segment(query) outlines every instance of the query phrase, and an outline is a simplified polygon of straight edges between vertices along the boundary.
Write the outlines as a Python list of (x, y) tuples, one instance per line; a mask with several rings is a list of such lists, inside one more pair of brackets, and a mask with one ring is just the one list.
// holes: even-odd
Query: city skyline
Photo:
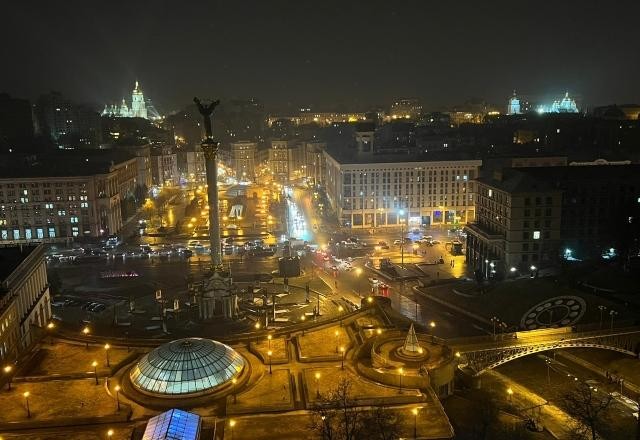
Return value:
[[(275, 112), (304, 106), (365, 109), (377, 105), (385, 106), (397, 97), (418, 97), (427, 111), (457, 105), (475, 97), (502, 107), (514, 88), (523, 95), (556, 96), (568, 91), (581, 97), (586, 107), (637, 102), (640, 96), (632, 80), (640, 69), (640, 58), (633, 49), (633, 20), (640, 8), (635, 2), (621, 2), (615, 10), (594, 4), (571, 2), (550, 6), (527, 2), (516, 9), (502, 2), (452, 9), (447, 5), (370, 3), (326, 4), (310, 9), (285, 2), (274, 4), (195, 5), (176, 15), (168, 3), (159, 2), (132, 7), (116, 2), (103, 7), (73, 2), (54, 7), (46, 4), (34, 11), (16, 4), (9, 6), (13, 19), (6, 29), (13, 42), (5, 47), (5, 58), (27, 69), (8, 69), (1, 74), (4, 93), (32, 99), (49, 90), (57, 90), (76, 101), (101, 105), (129, 95), (131, 84), (140, 81), (163, 114), (185, 107), (196, 90), (224, 99), (258, 97)], [(26, 20), (43, 33), (25, 34), (16, 24)]]

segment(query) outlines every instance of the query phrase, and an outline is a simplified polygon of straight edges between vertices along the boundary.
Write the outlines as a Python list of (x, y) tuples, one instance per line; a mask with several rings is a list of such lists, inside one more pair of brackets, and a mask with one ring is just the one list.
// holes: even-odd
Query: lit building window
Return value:
[(541, 234), (540, 231), (534, 231), (533, 234), (533, 239), (538, 240), (536, 239), (540, 239)]

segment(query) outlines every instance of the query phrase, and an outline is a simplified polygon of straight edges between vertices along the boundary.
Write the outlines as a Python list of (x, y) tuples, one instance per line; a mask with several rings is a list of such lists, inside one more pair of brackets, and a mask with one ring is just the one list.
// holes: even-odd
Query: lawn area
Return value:
[(227, 399), (227, 410), (229, 413), (248, 412), (269, 409), (293, 409), (290, 378), (290, 373), (288, 369), (274, 369), (272, 374), (266, 372), (253, 387), (244, 392), (237, 393), (237, 403), (233, 403), (234, 399), (231, 394)]
[(22, 393), (29, 392), (29, 405), (32, 420), (54, 419), (64, 417), (92, 417), (110, 415), (116, 413), (116, 402), (106, 393), (103, 380), (96, 386), (93, 379), (83, 379), (79, 380), (38, 382), (26, 383), (13, 383), (10, 392), (0, 392), (0, 422), (27, 420), (26, 403)]
[[(83, 372), (93, 372), (92, 361), (98, 362), (98, 374), (105, 374), (109, 371), (106, 365), (106, 350), (102, 347), (96, 347), (90, 345), (88, 349), (83, 345), (66, 344), (57, 342), (53, 345), (45, 345), (41, 348), (43, 355), (42, 360), (26, 374), (31, 375), (69, 374)], [(111, 367), (125, 359), (130, 353), (126, 349), (113, 347), (109, 349), (109, 360)]]
[(339, 348), (343, 347), (348, 351), (350, 344), (350, 340), (345, 328), (335, 324), (335, 326), (330, 327), (308, 332), (303, 336), (299, 334), (298, 339), (301, 357), (309, 358), (320, 357), (333, 357), (340, 358), (340, 353)]
[[(312, 417), (311, 413), (291, 413), (267, 415), (235, 417), (231, 419), (235, 424), (232, 437), (228, 421), (225, 425), (225, 438), (261, 440), (293, 440), (319, 438), (318, 434), (313, 432), (310, 428)], [(390, 410), (397, 413), (401, 421), (400, 431), (401, 437), (406, 439), (413, 438), (414, 420), (411, 410), (418, 407), (417, 428), (418, 438), (435, 438), (442, 439), (451, 437), (450, 425), (438, 405), (421, 404), (389, 407)]]
[[(631, 322), (639, 317), (636, 313), (600, 297), (574, 289), (548, 278), (538, 278), (536, 279), (521, 279), (513, 281), (503, 281), (490, 286), (484, 294), (480, 294), (470, 297), (456, 294), (452, 290), (460, 288), (468, 292), (474, 285), (471, 281), (460, 285), (428, 288), (426, 292), (443, 300), (470, 311), (487, 319), (496, 316), (510, 326), (527, 326), (527, 313), (533, 313), (533, 324), (540, 328), (547, 326), (551, 322), (557, 325), (591, 324), (599, 322), (600, 316), (599, 305), (604, 305), (608, 310), (617, 310), (616, 320)], [(581, 299), (567, 304), (568, 299), (556, 298), (563, 296), (577, 297)], [(548, 305), (537, 311), (530, 309), (540, 303)], [(550, 314), (549, 309), (554, 309)]]
[(256, 352), (260, 353), (265, 362), (268, 363), (268, 352), (271, 350), (272, 354), (271, 358), (274, 363), (282, 362), (286, 362), (288, 358), (285, 348), (286, 343), (284, 338), (275, 338), (270, 341), (265, 337), (260, 339), (257, 343), (252, 342), (251, 344), (253, 348)]
[[(375, 398), (396, 397), (400, 395), (398, 388), (383, 386), (367, 380), (357, 375), (347, 368), (343, 370), (339, 366), (333, 367), (310, 368), (304, 370), (304, 378), (309, 394), (309, 398), (312, 402), (316, 400), (318, 388), (321, 395), (327, 394), (332, 390), (336, 389), (340, 381), (344, 378), (350, 381), (351, 387), (350, 392), (353, 399), (368, 399)], [(421, 393), (411, 389), (403, 389), (403, 395), (410, 396), (416, 396)], [(316, 372), (320, 374), (320, 378), (317, 382), (317, 387), (315, 376)]]
[(107, 436), (107, 432), (113, 428), (113, 435), (109, 438), (112, 440), (130, 440), (133, 428), (126, 428), (103, 426), (91, 428), (91, 427), (84, 428), (80, 427), (75, 427), (66, 433), (64, 428), (58, 429), (58, 433), (49, 432), (40, 434), (32, 432), (28, 433), (9, 433), (3, 434), (3, 439), (54, 440), (104, 440)]

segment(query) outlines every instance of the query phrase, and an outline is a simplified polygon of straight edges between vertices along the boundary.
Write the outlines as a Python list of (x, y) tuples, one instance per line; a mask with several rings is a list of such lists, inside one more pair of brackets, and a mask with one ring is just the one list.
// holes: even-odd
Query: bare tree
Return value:
[(383, 407), (378, 407), (369, 411), (361, 407), (356, 406), (356, 403), (351, 396), (351, 382), (346, 378), (342, 378), (334, 388), (320, 398), (312, 410), (312, 419), (310, 428), (317, 433), (322, 440), (390, 440), (398, 437), (400, 420), (396, 414)]
[(578, 382), (574, 389), (564, 395), (561, 401), (565, 410), (576, 418), (578, 422), (574, 429), (575, 433), (579, 438), (597, 440), (597, 434), (606, 415), (609, 405), (612, 400), (611, 394), (597, 393), (597, 390), (588, 384), (583, 382)]
[(399, 414), (384, 407), (377, 407), (362, 414), (362, 428), (360, 431), (360, 438), (374, 440), (392, 440), (400, 437), (400, 426), (403, 421)]

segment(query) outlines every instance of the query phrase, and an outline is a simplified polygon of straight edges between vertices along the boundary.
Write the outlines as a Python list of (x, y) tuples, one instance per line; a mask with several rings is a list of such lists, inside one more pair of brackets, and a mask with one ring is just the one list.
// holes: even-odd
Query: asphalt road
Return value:
[[(588, 370), (559, 356), (554, 361), (552, 352), (546, 352), (517, 359), (497, 368), (498, 372), (531, 390), (551, 403), (563, 408), (563, 396), (575, 389), (576, 382), (580, 381), (588, 383), (595, 389), (594, 393), (597, 399), (604, 399), (608, 393), (614, 393), (615, 398), (611, 401), (601, 432), (602, 438), (613, 440), (633, 438), (637, 421), (633, 415), (634, 410), (617, 395), (620, 390), (617, 385), (605, 383), (602, 378)], [(545, 360), (549, 360), (550, 364), (548, 370)], [(571, 409), (566, 410), (571, 414)]]
[[(482, 327), (480, 323), (471, 322), (467, 316), (459, 316), (448, 309), (421, 296), (416, 296), (411, 288), (416, 282), (393, 282), (383, 281), (390, 285), (389, 293), (393, 308), (408, 318), (424, 326), (428, 326), (431, 321), (435, 322), (434, 335), (443, 338), (461, 337), (488, 334), (488, 329)], [(299, 228), (297, 232), (316, 244), (326, 244), (331, 235), (322, 225), (322, 220), (314, 211), (313, 193), (296, 188), (291, 193), (293, 212), (289, 217), (303, 216), (306, 229)], [(338, 282), (338, 289), (340, 294), (355, 300), (368, 295), (371, 287), (369, 278), (379, 276), (365, 268), (364, 258), (356, 258), (353, 263), (354, 271), (339, 271), (335, 279), (331, 273), (324, 273), (327, 283)], [(378, 255), (399, 261), (399, 247), (392, 244), (394, 240), (400, 237), (400, 230), (392, 231), (376, 230), (374, 235), (361, 236), (361, 240), (365, 241), (372, 247), (380, 241), (386, 241), (390, 246), (390, 250), (382, 250)], [(438, 265), (437, 270), (441, 272), (441, 277), (458, 275), (463, 266), (458, 261), (464, 261), (464, 256), (456, 257), (457, 268), (453, 268), (448, 264)], [(443, 244), (432, 247), (422, 247), (428, 254), (420, 259), (428, 261), (447, 254)], [(443, 243), (449, 239), (446, 230), (435, 229), (425, 232)], [(362, 274), (358, 275), (357, 267), (362, 269)], [(313, 228), (313, 224), (318, 225), (317, 229)], [(448, 256), (449, 260), (455, 257)]]

